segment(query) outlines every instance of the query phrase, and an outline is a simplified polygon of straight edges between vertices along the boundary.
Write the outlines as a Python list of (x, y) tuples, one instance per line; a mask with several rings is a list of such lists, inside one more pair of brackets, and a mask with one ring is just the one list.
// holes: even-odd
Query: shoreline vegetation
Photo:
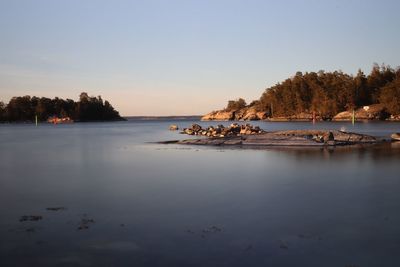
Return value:
[(215, 120), (226, 121), (235, 120), (298, 121), (351, 121), (354, 115), (354, 120), (377, 120), (400, 121), (400, 67), (394, 69), (389, 66), (374, 64), (369, 75), (365, 75), (360, 69), (355, 76), (338, 71), (330, 72), (321, 71), (317, 72), (298, 72), (292, 77), (265, 90), (259, 99), (247, 104), (244, 99), (230, 100), (224, 109), (210, 112), (202, 117), (202, 121)]
[(75, 102), (74, 100), (68, 99), (65, 100), (57, 97), (53, 99), (42, 97), (30, 96), (12, 97), (7, 105), (0, 101), (0, 122), (4, 123), (23, 122), (35, 122), (36, 118), (39, 122), (59, 123), (82, 122), (111, 121), (120, 121), (127, 120), (119, 115), (119, 114), (107, 100), (103, 101), (100, 95), (99, 97), (89, 96), (86, 92), (82, 92), (79, 97), (79, 101)]

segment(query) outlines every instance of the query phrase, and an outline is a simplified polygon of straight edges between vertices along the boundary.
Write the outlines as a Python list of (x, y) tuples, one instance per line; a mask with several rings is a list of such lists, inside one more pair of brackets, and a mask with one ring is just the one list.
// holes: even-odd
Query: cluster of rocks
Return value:
[(179, 133), (183, 134), (194, 135), (199, 135), (211, 137), (219, 137), (234, 136), (249, 135), (260, 134), (264, 132), (259, 126), (253, 126), (249, 124), (240, 125), (237, 123), (233, 123), (228, 128), (223, 125), (219, 125), (215, 127), (214, 126), (210, 126), (204, 129), (198, 124), (194, 124), (189, 128), (185, 128)]

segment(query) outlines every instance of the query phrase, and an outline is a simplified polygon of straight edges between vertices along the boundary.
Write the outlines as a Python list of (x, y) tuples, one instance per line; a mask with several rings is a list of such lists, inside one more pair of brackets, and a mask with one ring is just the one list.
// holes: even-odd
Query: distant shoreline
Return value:
[(143, 121), (162, 120), (166, 120), (164, 121), (173, 120), (200, 120), (202, 116), (200, 115), (192, 115), (184, 116), (186, 115), (182, 116), (122, 116), (128, 121)]

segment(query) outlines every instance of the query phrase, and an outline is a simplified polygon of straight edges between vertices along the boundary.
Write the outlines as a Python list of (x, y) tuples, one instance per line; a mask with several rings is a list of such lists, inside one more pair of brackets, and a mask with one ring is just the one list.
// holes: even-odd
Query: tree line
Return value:
[[(370, 73), (366, 76), (360, 69), (355, 76), (344, 73), (341, 71), (327, 72), (323, 71), (302, 73), (298, 72), (292, 77), (265, 90), (259, 99), (248, 105), (255, 107), (257, 111), (266, 111), (271, 117), (286, 116), (291, 116), (303, 112), (310, 113), (314, 112), (323, 118), (328, 119), (340, 112), (357, 108), (373, 104), (383, 104), (386, 110), (390, 114), (400, 114), (400, 68), (392, 69), (391, 66), (374, 64)], [(243, 106), (244, 100), (240, 99), (235, 101), (230, 100), (225, 110), (231, 110), (239, 106)]]
[(28, 96), (12, 97), (7, 105), (0, 101), (0, 122), (21, 122), (34, 121), (37, 115), (38, 121), (45, 121), (50, 117), (55, 116), (61, 118), (69, 117), (75, 121), (99, 121), (124, 120), (106, 99), (104, 102), (101, 96), (96, 97), (90, 96), (85, 92), (82, 92), (79, 97), (79, 101), (75, 102), (74, 100), (68, 99), (65, 100), (57, 97), (53, 99), (44, 97)]

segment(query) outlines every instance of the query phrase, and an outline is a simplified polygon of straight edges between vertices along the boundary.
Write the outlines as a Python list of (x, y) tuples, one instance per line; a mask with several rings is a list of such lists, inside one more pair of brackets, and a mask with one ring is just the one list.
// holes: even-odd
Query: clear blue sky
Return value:
[(72, 0), (58, 1), (52, 0), (10, 1), (0, 0), (0, 99), (7, 103), (10, 97), (18, 95), (31, 95), (77, 99), (80, 92), (85, 91), (92, 95), (102, 95), (103, 99), (107, 99), (124, 115), (168, 115), (201, 114), (223, 107), (227, 100), (242, 97), (249, 101), (259, 98), (264, 89), (293, 75), (296, 71), (341, 70), (354, 74), (360, 68), (368, 73), (374, 62), (388, 64), (394, 67), (400, 65), (400, 1), (357, 1), (353, 0), (333, 1), (312, 0), (284, 1), (237, 1), (233, 0), (165, 1), (97, 1)]

